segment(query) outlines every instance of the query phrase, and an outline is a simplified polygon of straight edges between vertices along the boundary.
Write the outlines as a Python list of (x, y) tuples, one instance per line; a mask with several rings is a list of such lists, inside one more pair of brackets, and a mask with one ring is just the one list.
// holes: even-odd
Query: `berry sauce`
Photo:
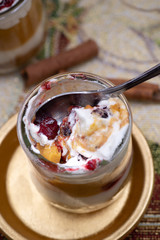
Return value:
[(86, 168), (87, 169), (92, 171), (96, 169), (97, 165), (97, 163), (96, 159), (91, 159), (93, 160), (89, 160), (86, 164), (85, 166)]
[(50, 117), (48, 117), (44, 118), (40, 123), (40, 126), (39, 133), (42, 133), (47, 136), (49, 140), (51, 140), (55, 138), (58, 132), (59, 128), (59, 127), (56, 120), (54, 118)]
[(51, 88), (51, 82), (49, 81), (47, 81), (45, 82), (41, 85), (41, 88), (44, 90), (50, 90)]

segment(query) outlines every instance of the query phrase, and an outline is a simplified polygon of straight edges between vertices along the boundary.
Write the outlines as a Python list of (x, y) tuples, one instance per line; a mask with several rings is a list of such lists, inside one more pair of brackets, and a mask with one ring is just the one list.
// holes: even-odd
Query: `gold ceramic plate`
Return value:
[(121, 195), (115, 202), (105, 209), (89, 214), (77, 214), (67, 213), (57, 209), (48, 204), (35, 189), (30, 179), (28, 162), (26, 157), (18, 142), (16, 132), (16, 125), (17, 115), (15, 115), (1, 128), (0, 133), (0, 228), (10, 239), (21, 240), (27, 239), (32, 240), (70, 239), (99, 240), (120, 239), (125, 237), (128, 233), (132, 231), (143, 215), (149, 203), (152, 192), (154, 180), (154, 173), (152, 157), (148, 146), (145, 139), (137, 127), (133, 124), (133, 146), (134, 150), (133, 163), (130, 175)]

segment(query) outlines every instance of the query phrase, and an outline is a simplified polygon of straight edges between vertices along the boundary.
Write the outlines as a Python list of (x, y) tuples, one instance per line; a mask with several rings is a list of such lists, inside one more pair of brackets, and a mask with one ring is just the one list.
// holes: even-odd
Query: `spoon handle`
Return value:
[(120, 95), (118, 94), (122, 93), (127, 90), (141, 83), (150, 79), (159, 75), (160, 73), (160, 64), (157, 64), (157, 65), (151, 68), (140, 75), (139, 76), (132, 79), (124, 83), (114, 87), (108, 88), (109, 92), (107, 90), (107, 94), (112, 94), (112, 93), (116, 95)]

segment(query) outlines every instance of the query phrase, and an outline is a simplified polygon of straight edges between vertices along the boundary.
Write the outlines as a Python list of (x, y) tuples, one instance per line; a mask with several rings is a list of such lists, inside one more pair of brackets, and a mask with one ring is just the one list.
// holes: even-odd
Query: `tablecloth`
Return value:
[[(151, 67), (160, 61), (160, 4), (159, 0), (133, 0), (135, 1), (126, 0), (44, 0), (47, 16), (47, 37), (43, 48), (36, 58), (41, 59), (54, 55), (65, 49), (69, 49), (90, 38), (95, 40), (99, 47), (99, 53), (97, 57), (89, 61), (68, 70), (74, 70), (90, 72), (106, 77), (125, 78), (131, 78)], [(138, 125), (148, 142), (154, 159), (155, 177), (155, 184), (152, 199), (147, 211), (138, 225), (132, 233), (125, 240), (134, 239), (143, 239), (148, 240), (160, 239), (160, 104), (151, 102), (129, 101), (133, 115), (134, 122)], [(18, 73), (14, 73), (6, 76), (0, 76), (0, 126), (2, 126), (13, 114), (17, 112), (24, 97), (30, 89), (25, 89), (23, 81)], [(148, 82), (160, 84), (160, 79), (157, 77)], [(0, 235), (0, 240), (6, 239), (4, 236)]]

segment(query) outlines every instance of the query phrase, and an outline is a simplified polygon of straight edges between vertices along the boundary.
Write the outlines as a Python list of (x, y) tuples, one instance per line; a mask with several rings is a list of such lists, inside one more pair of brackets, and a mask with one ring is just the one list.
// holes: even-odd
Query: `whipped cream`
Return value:
[[(111, 99), (102, 101), (98, 104), (99, 108), (96, 107), (92, 109), (79, 108), (72, 111), (70, 115), (69, 120), (72, 118), (70, 117), (76, 115), (76, 122), (72, 129), (72, 133), (69, 138), (66, 142), (67, 147), (69, 147), (71, 158), (67, 160), (64, 166), (78, 166), (83, 165), (86, 161), (82, 158), (77, 161), (79, 154), (83, 156), (88, 160), (96, 159), (97, 162), (105, 160), (107, 161), (111, 161), (114, 154), (116, 150), (121, 143), (127, 131), (129, 123), (128, 116), (124, 104), (115, 98), (116, 99)], [(126, 123), (121, 127), (123, 119), (121, 119), (119, 111), (113, 112), (110, 108), (116, 104), (117, 104), (117, 100), (120, 104), (121, 109), (125, 111), (126, 115)], [(105, 119), (99, 115), (93, 113), (93, 111), (97, 109), (101, 109), (105, 108), (106, 106), (108, 110), (108, 115)]]
[[(78, 173), (82, 173), (89, 170), (93, 170), (99, 166), (102, 161), (106, 161), (108, 162), (112, 161), (114, 154), (116, 150), (121, 144), (124, 138), (128, 128), (129, 124), (129, 117), (128, 112), (123, 102), (118, 98), (110, 98), (110, 99), (99, 102), (97, 106), (93, 107), (89, 106), (83, 107), (76, 107), (72, 109), (68, 117), (67, 123), (72, 133), (66, 136), (62, 134), (60, 129), (57, 136), (53, 140), (49, 140), (44, 134), (40, 132), (40, 127), (33, 123), (29, 123), (27, 127), (29, 133), (36, 143), (40, 144), (44, 149), (47, 144), (52, 148), (52, 144), (57, 140), (61, 146), (62, 151), (61, 156), (66, 158), (65, 162), (56, 164), (66, 169), (66, 171), (73, 171)], [(32, 150), (37, 153), (41, 153), (41, 151), (33, 145)]]

